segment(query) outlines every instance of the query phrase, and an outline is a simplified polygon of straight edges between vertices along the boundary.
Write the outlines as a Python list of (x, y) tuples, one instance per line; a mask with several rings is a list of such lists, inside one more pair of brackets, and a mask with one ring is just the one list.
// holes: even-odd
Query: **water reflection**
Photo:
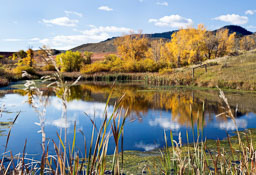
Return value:
[[(141, 150), (146, 151), (162, 147), (164, 143), (163, 134), (163, 130), (173, 130), (174, 137), (178, 137), (178, 132), (182, 133), (183, 142), (186, 142), (186, 130), (190, 133), (197, 127), (204, 128), (204, 134), (207, 138), (214, 139), (226, 137), (226, 131), (234, 131), (235, 127), (232, 121), (224, 115), (225, 110), (224, 105), (218, 95), (218, 91), (210, 91), (188, 90), (181, 89), (157, 90), (148, 89), (142, 86), (116, 85), (112, 93), (107, 113), (111, 115), (116, 100), (124, 94), (126, 94), (121, 104), (122, 109), (129, 111), (129, 121), (125, 126), (125, 150)], [(4, 100), (9, 108), (15, 110), (24, 110), (23, 118), (19, 120), (14, 128), (13, 143), (18, 142), (17, 138), (20, 132), (24, 133), (24, 137), (28, 137), (33, 138), (31, 145), (32, 149), (39, 150), (32, 146), (39, 143), (45, 145), (46, 140), (56, 138), (56, 132), (63, 129), (67, 131), (69, 140), (72, 140), (73, 132), (72, 128), (75, 121), (78, 129), (85, 130), (86, 136), (89, 141), (90, 139), (92, 124), (85, 114), (95, 119), (96, 124), (100, 124), (102, 120), (106, 102), (108, 97), (112, 90), (112, 86), (108, 85), (80, 84), (80, 85), (71, 87), (71, 92), (67, 99), (67, 118), (63, 118), (61, 113), (63, 106), (61, 98), (62, 93), (60, 90), (56, 95), (48, 89), (42, 89), (42, 94), (28, 93), (22, 90), (1, 91), (0, 106)], [(256, 94), (225, 93), (228, 99), (231, 107), (236, 116), (236, 122), (239, 129), (252, 128), (256, 126), (255, 110)], [(13, 109), (11, 106), (16, 101), (26, 101), (26, 104), (20, 104)], [(82, 136), (77, 135), (80, 140), (77, 145), (82, 151), (83, 147)], [(5, 128), (0, 123), (0, 135)], [(34, 132), (41, 134), (40, 141)], [(110, 140), (110, 153), (111, 151), (111, 144), (115, 143)], [(215, 116), (222, 113), (224, 114), (217, 117)], [(27, 128), (23, 128), (25, 124)], [(238, 111), (236, 109), (238, 104)]]
[[(153, 126), (158, 125), (166, 129), (179, 129), (181, 125), (186, 126), (190, 126), (194, 123), (203, 123), (203, 125), (207, 125), (207, 123), (202, 121), (206, 116), (209, 122), (215, 120), (215, 115), (220, 114), (216, 120), (221, 121), (229, 126), (225, 128), (233, 128), (225, 114), (226, 109), (223, 107), (225, 106), (218, 97), (218, 91), (212, 91), (208, 92), (200, 91), (193, 91), (177, 89), (159, 91), (145, 90), (145, 88), (140, 86), (128, 86), (118, 85), (114, 87), (110, 102), (109, 113), (113, 111), (113, 105), (118, 98), (125, 94), (125, 96), (121, 104), (122, 108), (129, 109), (129, 114), (130, 120), (135, 120), (142, 121), (144, 116), (148, 114), (149, 110), (160, 110), (170, 112), (170, 119), (157, 118), (149, 123)], [(103, 114), (105, 107), (105, 103), (113, 88), (109, 85), (80, 84), (80, 85), (71, 87), (71, 92), (67, 98), (68, 104), (68, 110), (77, 110), (86, 112), (89, 116), (100, 116)], [(237, 118), (246, 114), (249, 112), (255, 112), (255, 108), (246, 107), (246, 101), (241, 101), (243, 108), (236, 110), (238, 100), (231, 94), (227, 94), (231, 107)], [(62, 106), (61, 101), (55, 98), (50, 101), (48, 99), (46, 104), (40, 105), (43, 106), (51, 105), (58, 110), (61, 110)], [(14, 90), (13, 92), (27, 97), (27, 103), (31, 105), (32, 104), (33, 94), (22, 90)], [(69, 127), (70, 123), (65, 123), (60, 118), (52, 123), (59, 127)], [(52, 91), (46, 90), (48, 91), (43, 91), (43, 96), (47, 97), (55, 95)], [(244, 94), (243, 100), (247, 97), (247, 99), (256, 98), (256, 94)], [(246, 123), (242, 120), (238, 120), (238, 124), (242, 127), (247, 127)], [(61, 97), (62, 92), (57, 92), (56, 96)], [(219, 128), (224, 128), (222, 124)], [(73, 121), (71, 118), (69, 121)]]

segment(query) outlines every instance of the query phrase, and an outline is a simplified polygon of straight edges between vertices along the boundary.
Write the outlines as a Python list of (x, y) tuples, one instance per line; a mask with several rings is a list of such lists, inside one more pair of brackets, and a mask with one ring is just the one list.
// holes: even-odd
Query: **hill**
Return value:
[[(87, 51), (97, 53), (107, 53), (105, 54), (112, 53), (116, 53), (116, 47), (114, 44), (114, 40), (119, 37), (113, 37), (98, 43), (89, 43), (81, 45), (71, 49), (73, 51), (77, 51), (82, 52)], [(165, 32), (161, 33), (145, 34), (145, 38), (146, 36), (150, 41), (158, 39), (170, 40), (173, 33), (177, 31), (177, 30), (173, 31)]]
[(170, 40), (173, 33), (177, 32), (179, 30), (176, 30), (167, 32), (160, 33), (146, 34), (144, 35), (148, 38), (159, 39), (159, 38), (164, 39), (169, 39)]
[(114, 44), (114, 39), (110, 39), (97, 43), (90, 43), (81, 45), (70, 50), (75, 51), (83, 52), (86, 51), (99, 53), (98, 52), (104, 53), (107, 52), (107, 53), (110, 52), (116, 52), (116, 48)]
[[(81, 45), (70, 50), (74, 51), (78, 51), (82, 52), (87, 51), (96, 53), (100, 53), (104, 56), (106, 54), (112, 53), (116, 53), (116, 47), (114, 44), (114, 40), (119, 37), (113, 37), (98, 43), (90, 43)], [(229, 25), (213, 31), (211, 31), (215, 33), (220, 30), (225, 29), (229, 29), (230, 33), (236, 32), (238, 37), (246, 36), (248, 35), (252, 35), (253, 33), (240, 26), (233, 25)], [(145, 36), (151, 40), (162, 39), (166, 40), (166, 41), (171, 39), (171, 35), (175, 32), (177, 32), (177, 30), (173, 30), (175, 31), (170, 31), (161, 33), (145, 34)]]
[(240, 26), (234, 25), (227, 25), (229, 26), (225, 26), (219, 29), (212, 31), (215, 33), (220, 30), (227, 29), (228, 29), (230, 34), (235, 32), (237, 36), (241, 37), (249, 35), (251, 35), (254, 33), (252, 32), (251, 32)]

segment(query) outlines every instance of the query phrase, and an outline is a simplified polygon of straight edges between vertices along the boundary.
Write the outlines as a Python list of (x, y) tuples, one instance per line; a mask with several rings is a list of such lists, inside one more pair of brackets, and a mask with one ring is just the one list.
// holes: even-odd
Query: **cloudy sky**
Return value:
[(188, 26), (195, 26), (200, 23), (204, 23), (208, 30), (212, 30), (230, 24), (240, 25), (251, 31), (256, 32), (256, 0), (71, 0), (0, 0), (0, 51), (15, 51), (31, 47), (35, 49), (43, 45), (58, 49), (69, 49), (84, 43), (101, 41), (113, 36), (117, 36), (134, 31), (142, 30), (145, 33), (164, 32)]

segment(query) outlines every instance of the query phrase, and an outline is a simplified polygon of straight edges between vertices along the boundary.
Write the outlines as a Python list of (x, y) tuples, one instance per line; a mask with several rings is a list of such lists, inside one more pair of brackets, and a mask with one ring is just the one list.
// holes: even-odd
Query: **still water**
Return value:
[[(165, 143), (164, 138), (164, 130), (168, 135), (171, 129), (175, 139), (178, 140), (179, 133), (181, 133), (183, 143), (187, 143), (186, 132), (188, 132), (190, 142), (194, 141), (192, 132), (197, 133), (197, 128), (201, 128), (202, 139), (222, 139), (226, 137), (227, 133), (232, 134), (235, 130), (235, 126), (232, 120), (224, 115), (216, 116), (226, 111), (224, 104), (218, 95), (218, 91), (212, 90), (202, 91), (198, 90), (178, 89), (152, 89), (144, 87), (140, 85), (115, 85), (107, 110), (109, 116), (113, 111), (115, 101), (125, 93), (125, 96), (121, 104), (123, 110), (129, 110), (128, 117), (125, 124), (124, 131), (124, 149), (129, 150), (148, 151), (163, 147)], [(74, 123), (76, 122), (77, 133), (76, 146), (77, 150), (84, 151), (84, 138), (80, 130), (85, 134), (88, 148), (90, 142), (92, 129), (93, 125), (89, 118), (93, 119), (98, 127), (103, 120), (104, 116), (104, 111), (107, 99), (112, 89), (110, 85), (105, 85), (81, 84), (72, 88), (67, 105), (67, 121), (63, 120), (61, 116), (62, 107), (60, 98), (56, 96), (50, 91), (44, 91), (45, 116), (42, 120), (31, 103), (31, 94), (28, 94), (21, 90), (10, 87), (0, 90), (0, 108), (2, 105), (3, 112), (0, 117), (0, 152), (3, 152), (6, 141), (9, 128), (9, 122), (13, 120), (20, 110), (20, 115), (12, 128), (7, 150), (11, 150), (15, 153), (22, 152), (25, 141), (27, 138), (27, 145), (26, 152), (40, 158), (42, 149), (41, 145), (44, 141), (50, 144), (49, 152), (54, 154), (51, 139), (58, 141), (57, 132), (62, 135), (66, 128), (68, 141), (71, 146), (74, 132)], [(225, 92), (231, 107), (236, 116), (236, 122), (239, 130), (256, 127), (256, 93), (243, 93)], [(108, 154), (114, 153), (114, 140), (110, 139)]]

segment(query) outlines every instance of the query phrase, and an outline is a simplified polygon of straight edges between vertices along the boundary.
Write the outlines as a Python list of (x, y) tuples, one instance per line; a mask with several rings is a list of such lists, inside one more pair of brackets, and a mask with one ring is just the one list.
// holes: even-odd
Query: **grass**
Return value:
[[(250, 51), (238, 56), (229, 56), (219, 60), (218, 65), (209, 66), (207, 72), (202, 69), (196, 69), (195, 73), (195, 77), (193, 80), (190, 74), (191, 72), (190, 68), (184, 68), (182, 71), (175, 73), (188, 81), (190, 86), (191, 85), (214, 88), (217, 84), (221, 88), (251, 90), (256, 90), (256, 55), (256, 51)], [(174, 77), (170, 76), (170, 79), (174, 80)], [(183, 75), (188, 75), (186, 76)]]
[[(161, 155), (160, 151), (163, 153), (169, 152), (170, 159), (184, 158), (188, 158), (188, 151), (190, 151), (190, 154), (196, 151), (203, 151), (204, 155), (202, 155), (206, 160), (208, 158), (209, 166), (205, 173), (206, 174), (210, 173), (214, 174), (214, 165), (213, 160), (211, 156), (218, 156), (219, 149), (224, 150), (226, 155), (225, 154), (225, 158), (229, 160), (231, 164), (240, 162), (240, 152), (237, 150), (241, 150), (239, 144), (237, 135), (219, 141), (213, 140), (207, 140), (205, 143), (206, 148), (202, 148), (201, 146), (195, 148), (194, 144), (183, 145), (180, 148), (176, 147), (174, 151), (180, 150), (179, 157), (175, 157), (173, 151), (173, 147), (168, 147), (168, 149), (155, 150), (151, 151), (142, 152), (136, 151), (124, 151), (124, 161), (123, 172), (126, 174), (134, 173), (132, 174), (140, 174), (143, 172), (147, 174), (160, 174), (164, 170), (164, 166), (160, 163), (165, 159)], [(252, 145), (255, 146), (256, 144), (256, 129), (250, 129), (245, 131), (240, 131), (242, 143), (250, 144), (250, 140), (252, 141)], [(108, 161), (107, 166), (111, 166), (112, 155), (108, 155), (107, 158)], [(234, 154), (234, 158), (232, 158), (232, 150), (236, 150), (236, 153)], [(170, 171), (173, 171), (174, 165), (170, 166)], [(231, 150), (230, 143), (232, 143), (232, 148)], [(222, 163), (219, 159), (218, 164)], [(195, 144), (203, 144), (199, 142)], [(169, 137), (168, 141), (172, 140)], [(176, 164), (179, 165), (179, 163)]]

